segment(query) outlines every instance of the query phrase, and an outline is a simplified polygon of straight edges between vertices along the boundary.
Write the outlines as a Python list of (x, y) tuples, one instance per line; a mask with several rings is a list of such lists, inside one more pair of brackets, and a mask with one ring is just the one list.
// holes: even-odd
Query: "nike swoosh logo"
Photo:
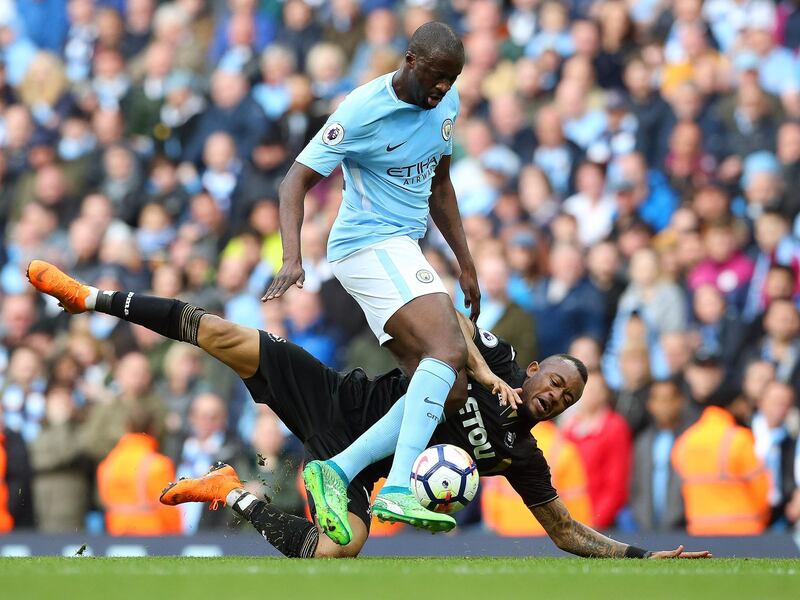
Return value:
[(387, 152), (391, 152), (403, 145), (409, 140), (407, 140), (397, 145), (393, 146), (391, 144), (387, 144), (386, 150)]
[(429, 399), (429, 397), (426, 397), (423, 401), (426, 403), (434, 405), (441, 407), (443, 407), (443, 404), (441, 404), (434, 402)]

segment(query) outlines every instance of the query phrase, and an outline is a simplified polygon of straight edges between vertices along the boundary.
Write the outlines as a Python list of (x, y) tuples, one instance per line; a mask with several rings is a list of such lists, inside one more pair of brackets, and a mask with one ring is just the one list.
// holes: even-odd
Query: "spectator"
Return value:
[(211, 105), (199, 118), (195, 132), (187, 142), (183, 152), (182, 158), (190, 163), (199, 164), (203, 148), (208, 137), (217, 130), (229, 133), (236, 142), (238, 156), (249, 156), (266, 130), (268, 122), (262, 110), (249, 94), (247, 81), (243, 75), (222, 70), (216, 70), (211, 77)]
[(573, 175), (579, 161), (580, 149), (573, 143), (566, 139), (562, 126), (560, 112), (556, 105), (552, 104), (540, 108), (536, 117), (535, 126), (535, 132), (538, 144), (533, 153), (532, 162), (543, 171), (556, 194), (563, 197), (573, 191)]
[(744, 334), (739, 316), (733, 307), (727, 304), (725, 298), (719, 290), (711, 283), (701, 284), (693, 293), (693, 310), (696, 321), (695, 326), (699, 340), (699, 345), (720, 356), (727, 373), (732, 373), (739, 357), (739, 352)]
[(303, 0), (287, 0), (283, 7), (283, 18), (284, 26), (277, 34), (276, 41), (292, 50), (298, 65), (305, 65), (307, 56), (313, 46), (322, 36), (320, 25), (315, 21), (311, 6)]
[(153, 415), (142, 407), (135, 407), (125, 415), (125, 432), (98, 467), (97, 474), (99, 498), (106, 511), (106, 531), (113, 536), (156, 536), (182, 533), (180, 515), (177, 509), (160, 504), (157, 499), (168, 483), (176, 480), (174, 465), (168, 457), (158, 452), (158, 443), (153, 434), (157, 427), (152, 419)]
[(0, 389), (0, 397), (2, 401), (4, 420), (4, 426), (22, 436), (26, 443), (30, 443), (39, 433), (46, 409), (45, 392), (46, 381), (44, 377), (42, 360), (39, 354), (31, 347), (19, 346), (11, 354), (7, 370)]
[(313, 356), (328, 366), (336, 367), (340, 359), (337, 353), (337, 342), (339, 334), (333, 325), (325, 321), (322, 309), (319, 294), (303, 289), (297, 289), (290, 292), (284, 305), (286, 313), (286, 327), (288, 339), (301, 346)]
[(126, 433), (136, 433), (125, 428), (131, 425), (129, 416), (141, 413), (147, 417), (147, 432), (157, 438), (161, 435), (165, 410), (161, 399), (151, 393), (152, 372), (147, 359), (142, 353), (131, 352), (120, 359), (114, 370), (114, 379), (110, 390), (94, 390), (102, 396), (89, 398), (94, 403), (90, 408), (85, 428), (83, 432), (86, 452), (94, 461), (99, 462), (109, 453)]
[(0, 534), (9, 532), (12, 528), (21, 529), (33, 526), (33, 516), (30, 485), (31, 475), (28, 459), (28, 451), (24, 440), (20, 434), (1, 424), (4, 422), (3, 407), (0, 403)]
[(250, 470), (252, 474), (248, 479), (249, 491), (259, 496), (267, 497), (270, 503), (282, 511), (300, 516), (304, 515), (304, 504), (296, 484), (298, 472), (300, 468), (300, 459), (292, 449), (291, 439), (287, 437), (281, 423), (275, 414), (265, 410), (258, 413), (252, 435), (251, 445), (256, 454), (257, 460)]
[(621, 350), (619, 359), (622, 384), (616, 394), (615, 411), (623, 417), (627, 423), (632, 435), (636, 438), (649, 425), (650, 421), (646, 407), (646, 401), (650, 393), (651, 376), (650, 371), (650, 359), (647, 347), (639, 344), (624, 345)]
[(666, 154), (669, 135), (668, 118), (670, 114), (670, 108), (658, 91), (653, 88), (649, 71), (647, 66), (641, 58), (637, 56), (630, 59), (625, 66), (624, 79), (628, 100), (633, 114), (638, 122), (636, 146), (637, 151), (642, 153), (648, 165), (654, 168), (662, 164)]
[(152, 42), (145, 51), (144, 66), (144, 75), (142, 81), (130, 88), (121, 100), (121, 108), (126, 114), (126, 134), (133, 136), (151, 136), (155, 134), (154, 128), (158, 124), (162, 106), (166, 97), (168, 80), (173, 67), (173, 49), (164, 42)]
[[(491, 331), (497, 336), (506, 340), (514, 347), (519, 364), (529, 364), (540, 357), (537, 348), (536, 324), (532, 316), (521, 307), (509, 299), (507, 291), (509, 278), (509, 271), (505, 259), (500, 255), (488, 252), (477, 258), (476, 268), (481, 273), (482, 311), (478, 321), (478, 327)], [(455, 301), (457, 306), (463, 305), (457, 292)]]
[(753, 263), (739, 248), (731, 222), (711, 223), (703, 233), (703, 240), (706, 252), (706, 259), (700, 262), (688, 275), (687, 282), (691, 290), (695, 290), (703, 284), (710, 284), (726, 296), (726, 301), (734, 306), (741, 306), (747, 282), (753, 274)]
[(610, 392), (601, 374), (597, 372), (590, 374), (580, 403), (576, 405), (574, 412), (565, 419), (563, 432), (566, 438), (576, 444), (586, 467), (589, 494), (593, 511), (592, 524), (601, 529), (610, 528), (614, 523), (618, 512), (625, 504), (627, 500), (632, 453), (630, 432), (623, 418), (612, 410), (610, 404)]
[(651, 354), (651, 369), (657, 377), (666, 376), (657, 344), (660, 335), (666, 332), (684, 330), (688, 320), (686, 304), (680, 289), (675, 283), (663, 280), (660, 273), (657, 254), (649, 248), (643, 248), (634, 253), (630, 265), (630, 284), (620, 298), (616, 316), (613, 323), (604, 361), (604, 371), (612, 387), (619, 387), (620, 380), (615, 361), (619, 349), (626, 339), (628, 323), (633, 316), (642, 320), (644, 331), (643, 339), (638, 340), (648, 348)]
[[(243, 446), (236, 436), (227, 430), (228, 413), (225, 402), (221, 397), (211, 393), (203, 393), (192, 399), (188, 420), (188, 434), (172, 440), (172, 448), (165, 452), (173, 457), (177, 477), (198, 477), (206, 473), (212, 465), (221, 462), (232, 465), (236, 468), (245, 462)], [(225, 517), (224, 513), (208, 513), (202, 504), (185, 504), (180, 507), (182, 530), (191, 534), (201, 529), (220, 527)]]
[(685, 521), (680, 479), (672, 465), (670, 458), (675, 441), (681, 431), (682, 417), (685, 412), (686, 401), (676, 381), (670, 379), (654, 382), (649, 391), (647, 410), (652, 422), (636, 439), (634, 447), (634, 465), (631, 484), (631, 505), (638, 528), (643, 531), (669, 531), (681, 528)]
[(768, 299), (765, 293), (768, 273), (774, 265), (788, 265), (795, 273), (796, 277), (800, 280), (800, 246), (790, 234), (789, 222), (779, 212), (772, 210), (767, 210), (758, 216), (755, 222), (755, 247), (756, 252), (752, 276), (749, 282), (743, 312), (744, 319), (749, 322), (756, 320), (766, 307)]
[(125, 58), (129, 59), (137, 55), (144, 50), (151, 37), (152, 29), (151, 25), (155, 10), (155, 0), (131, 0), (125, 3), (125, 13), (124, 17), (125, 29), (120, 46), (120, 50)]
[(769, 502), (771, 509), (769, 524), (775, 529), (784, 529), (786, 525), (785, 510), (797, 487), (794, 472), (796, 437), (790, 433), (787, 417), (795, 405), (795, 391), (790, 385), (774, 381), (767, 384), (758, 402), (758, 412), (754, 415), (752, 424), (756, 453), (764, 463), (770, 474)]
[(615, 202), (613, 196), (604, 191), (605, 176), (601, 166), (591, 162), (583, 162), (578, 168), (576, 174), (576, 185), (577, 193), (566, 199), (563, 206), (565, 211), (575, 216), (578, 222), (580, 242), (586, 247), (590, 247), (607, 237), (611, 231), (615, 209)]
[(764, 316), (764, 334), (759, 341), (747, 351), (742, 359), (745, 364), (754, 358), (759, 358), (773, 362), (776, 366), (776, 379), (800, 389), (800, 363), (800, 316), (797, 308), (790, 299), (776, 299), (768, 307)]
[(719, 356), (701, 347), (695, 351), (690, 362), (684, 372), (687, 394), (689, 401), (686, 417), (687, 422), (692, 423), (697, 420), (705, 408), (710, 404), (728, 399), (728, 388), (725, 384), (725, 372)]
[(533, 287), (532, 294), (532, 311), (536, 320), (539, 351), (539, 356), (547, 356), (564, 351), (574, 338), (584, 335), (601, 337), (603, 333), (602, 321), (603, 309), (602, 295), (585, 276), (583, 260), (580, 250), (574, 246), (562, 244), (552, 248), (549, 264), (549, 276)]
[(289, 48), (277, 44), (273, 44), (265, 49), (261, 57), (261, 81), (253, 87), (253, 98), (261, 107), (268, 118), (273, 121), (277, 121), (286, 111), (289, 107), (290, 101), (290, 94), (288, 86), (288, 77), (296, 72), (297, 66), (296, 58)]
[(89, 470), (80, 441), (80, 425), (77, 414), (73, 390), (60, 385), (49, 387), (46, 397), (46, 419), (43, 428), (30, 445), (30, 461), (33, 474), (33, 497), (37, 529), (44, 533), (75, 533), (83, 530), (85, 517), (91, 498)]
[(769, 519), (769, 475), (756, 454), (754, 441), (750, 431), (737, 425), (732, 414), (723, 406), (710, 405), (704, 409), (699, 420), (685, 431), (675, 442), (672, 452), (672, 465), (681, 478), (688, 532), (693, 535), (756, 535), (764, 531)]
[(35, 122), (38, 137), (51, 142), (57, 135), (62, 122), (75, 110), (74, 100), (68, 90), (69, 83), (65, 73), (63, 63), (56, 55), (45, 52), (40, 52), (33, 59), (18, 89), (18, 96), (22, 103), (28, 107)]

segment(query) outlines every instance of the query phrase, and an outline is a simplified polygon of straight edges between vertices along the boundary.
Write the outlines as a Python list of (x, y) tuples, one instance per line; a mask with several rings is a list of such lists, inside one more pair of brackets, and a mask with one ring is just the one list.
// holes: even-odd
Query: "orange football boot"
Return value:
[(171, 483), (163, 490), (160, 499), (160, 503), (172, 506), (188, 502), (210, 502), (212, 511), (216, 509), (221, 501), (224, 505), (227, 496), (232, 490), (244, 487), (233, 467), (219, 461), (216, 465), (212, 466), (208, 473), (198, 478), (183, 478), (177, 482)]
[(32, 260), (29, 265), (26, 273), (29, 281), (37, 290), (56, 298), (64, 309), (71, 314), (81, 313), (87, 311), (86, 300), (90, 293), (89, 286), (81, 283), (66, 274), (50, 263), (40, 260)]

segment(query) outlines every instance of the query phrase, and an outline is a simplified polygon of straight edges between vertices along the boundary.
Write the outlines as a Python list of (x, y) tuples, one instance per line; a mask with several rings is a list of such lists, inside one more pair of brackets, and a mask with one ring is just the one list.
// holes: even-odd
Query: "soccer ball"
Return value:
[(418, 501), (426, 508), (435, 512), (451, 514), (463, 509), (474, 497), (478, 489), (479, 477), (476, 464), (468, 453), (459, 447), (447, 444), (439, 444), (426, 449), (418, 457), (413, 466), (410, 485)]

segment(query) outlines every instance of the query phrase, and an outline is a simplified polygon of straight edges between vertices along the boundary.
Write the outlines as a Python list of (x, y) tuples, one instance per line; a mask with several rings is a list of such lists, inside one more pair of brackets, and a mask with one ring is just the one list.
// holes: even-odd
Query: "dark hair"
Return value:
[(463, 60), (465, 53), (462, 41), (453, 29), (447, 24), (436, 21), (430, 21), (420, 26), (413, 34), (409, 43), (408, 50), (419, 57), (429, 58), (436, 54), (442, 54), (446, 56), (459, 57)]
[(774, 264), (769, 267), (769, 272), (781, 272), (789, 276), (793, 281), (795, 277), (795, 271), (791, 266), (783, 264)]
[(586, 383), (588, 379), (588, 373), (586, 365), (578, 358), (569, 354), (564, 353), (560, 353), (551, 356), (544, 360), (560, 360), (572, 363), (577, 370), (583, 382)]

